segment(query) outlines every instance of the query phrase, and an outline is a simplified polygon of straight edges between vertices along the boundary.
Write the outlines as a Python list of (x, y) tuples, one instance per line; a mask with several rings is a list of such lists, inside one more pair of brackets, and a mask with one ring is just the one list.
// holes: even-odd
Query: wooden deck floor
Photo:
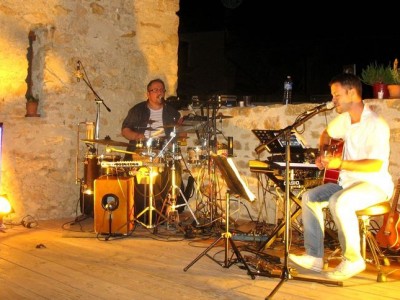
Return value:
[[(371, 265), (362, 273), (344, 282), (343, 286), (321, 283), (324, 279), (323, 275), (308, 271), (290, 268), (290, 274), (295, 275), (287, 280), (281, 281), (279, 264), (270, 263), (276, 258), (284, 257), (285, 248), (282, 243), (276, 242), (273, 249), (266, 249), (261, 253), (253, 253), (254, 243), (235, 240), (234, 244), (238, 247), (240, 256), (244, 258), (253, 274), (271, 264), (278, 273), (263, 272), (252, 279), (243, 263), (231, 260), (232, 251), (225, 251), (225, 236), (218, 233), (204, 231), (191, 239), (185, 238), (181, 230), (163, 225), (158, 226), (157, 234), (141, 225), (137, 225), (131, 235), (120, 237), (112, 237), (106, 240), (104, 236), (97, 236), (93, 229), (93, 219), (89, 218), (80, 222), (71, 224), (68, 220), (39, 221), (37, 227), (29, 228), (9, 225), (5, 231), (0, 231), (0, 299), (197, 299), (264, 299), (276, 289), (272, 299), (400, 299), (400, 272), (393, 272), (400, 266), (394, 258), (390, 267), (385, 267), (385, 272), (392, 272), (383, 283), (377, 282), (375, 269)], [(302, 248), (293, 243), (289, 252), (302, 252)], [(225, 252), (232, 264), (225, 267)], [(209, 248), (219, 237), (223, 241)], [(297, 279), (296, 275), (311, 279), (310, 281)], [(203, 254), (207, 248), (209, 256)], [(330, 267), (335, 263), (331, 260)], [(233, 252), (233, 259), (237, 256)]]

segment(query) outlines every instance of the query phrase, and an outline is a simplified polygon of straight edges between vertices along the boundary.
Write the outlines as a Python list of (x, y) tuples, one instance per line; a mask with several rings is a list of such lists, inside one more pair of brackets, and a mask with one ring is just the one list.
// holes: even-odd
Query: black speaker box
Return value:
[(134, 186), (133, 177), (102, 176), (94, 181), (94, 229), (96, 233), (105, 234), (127, 234), (134, 229)]

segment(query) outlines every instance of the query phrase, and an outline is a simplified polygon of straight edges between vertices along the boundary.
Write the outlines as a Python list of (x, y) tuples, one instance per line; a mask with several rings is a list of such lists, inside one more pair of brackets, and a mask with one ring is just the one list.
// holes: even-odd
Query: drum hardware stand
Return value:
[[(157, 224), (153, 224), (153, 211), (160, 216), (165, 220), (166, 220), (166, 216), (161, 213), (153, 204), (154, 200), (153, 183), (155, 177), (153, 176), (157, 176), (154, 171), (154, 167), (153, 158), (154, 157), (150, 156), (150, 163), (148, 163), (149, 177), (149, 197), (148, 195), (149, 206), (147, 207), (141, 212), (136, 216), (136, 221), (142, 225), (147, 228), (153, 228), (157, 227)], [(148, 224), (145, 224), (138, 220), (140, 216), (141, 216), (146, 213), (147, 211), (148, 213)]]
[[(186, 205), (190, 211), (197, 225), (199, 223), (190, 207), (186, 198), (182, 191), (176, 184), (176, 172), (175, 161), (181, 159), (176, 156), (176, 144), (174, 141), (172, 144), (172, 151), (173, 157), (172, 155), (171, 178), (171, 185), (170, 192), (164, 202), (162, 208), (162, 212), (164, 208), (167, 200), (169, 205), (166, 218), (164, 217), (167, 222), (167, 229), (170, 225), (175, 224), (179, 226), (179, 214), (176, 209), (182, 206)], [(170, 139), (166, 142), (164, 146), (161, 150), (157, 157), (161, 157), (167, 148), (169, 144), (173, 141), (176, 136), (176, 127), (174, 127), (170, 135)], [(176, 200), (177, 196), (176, 194), (176, 190), (179, 190), (181, 196), (184, 199), (185, 203), (180, 205), (176, 205)], [(158, 224), (162, 223), (158, 219)], [(181, 227), (181, 231), (183, 231)]]
[[(176, 224), (179, 226), (180, 221), (179, 218), (179, 214), (177, 208), (184, 206), (187, 206), (197, 225), (200, 224), (197, 219), (186, 198), (184, 194), (180, 188), (176, 184), (176, 166), (175, 168), (176, 159), (174, 156), (173, 159), (171, 169), (171, 185), (170, 192), (167, 198), (168, 202), (170, 205), (167, 211), (167, 229), (171, 224)], [(179, 192), (185, 203), (177, 205), (176, 202), (177, 196), (176, 191), (180, 191)]]
[[(167, 217), (153, 206), (154, 197), (153, 186), (153, 165), (154, 165), (153, 161), (154, 155), (156, 159), (157, 158), (161, 158), (165, 150), (170, 142), (175, 138), (176, 135), (175, 130), (171, 132), (171, 136), (170, 138), (166, 144), (158, 154), (156, 157), (152, 152), (151, 154), (151, 145), (147, 145), (148, 150), (146, 154), (150, 157), (149, 172), (149, 206), (137, 215), (137, 219), (142, 215), (148, 211), (149, 211), (149, 223), (148, 225), (144, 224), (138, 220), (136, 221), (143, 225), (147, 228), (154, 228), (156, 234), (156, 227), (167, 219)], [(162, 222), (158, 218), (157, 223), (153, 224), (153, 216), (152, 212), (154, 211), (157, 213), (159, 217), (163, 218)]]
[[(225, 232), (197, 257), (187, 266), (182, 270), (186, 271), (205, 255), (221, 266), (228, 269), (235, 261), (231, 258), (236, 254), (236, 261), (243, 263), (245, 268), (252, 279), (255, 279), (255, 275), (251, 271), (234, 242), (232, 235), (229, 231), (230, 205), (230, 192), (232, 191), (236, 194), (251, 201), (254, 201), (254, 195), (250, 195), (246, 192), (232, 167), (227, 161), (227, 158), (222, 156), (212, 155), (213, 159), (216, 163), (227, 185), (227, 189), (225, 197), (226, 206), (225, 217)], [(221, 263), (207, 253), (222, 240), (224, 240), (224, 262)], [(231, 246), (233, 253), (230, 260), (228, 257), (229, 245)]]
[(284, 242), (285, 246), (284, 257), (284, 262), (280, 276), (281, 280), (277, 285), (265, 299), (271, 299), (283, 284), (286, 280), (292, 279), (304, 281), (308, 281), (343, 286), (343, 282), (327, 280), (322, 279), (297, 276), (293, 276), (288, 266), (289, 244), (290, 231), (291, 213), (291, 206), (290, 175), (290, 140), (292, 131), (320, 112), (330, 110), (334, 108), (325, 108), (326, 106), (319, 106), (310, 112), (308, 111), (300, 115), (293, 124), (281, 130), (280, 133), (266, 143), (268, 145), (282, 136), (285, 138), (285, 158), (286, 162), (285, 179), (285, 225)]

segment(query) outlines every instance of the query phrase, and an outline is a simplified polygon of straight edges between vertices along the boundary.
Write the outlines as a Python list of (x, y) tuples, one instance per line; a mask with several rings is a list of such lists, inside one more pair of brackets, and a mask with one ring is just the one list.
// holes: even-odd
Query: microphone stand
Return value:
[(308, 112), (301, 114), (299, 118), (292, 124), (281, 130), (279, 134), (267, 142), (266, 146), (281, 137), (284, 137), (285, 141), (285, 158), (286, 162), (285, 175), (285, 221), (284, 244), (284, 262), (280, 281), (278, 284), (265, 299), (272, 299), (273, 296), (283, 284), (283, 283), (289, 279), (293, 279), (305, 281), (315, 281), (320, 283), (331, 284), (342, 286), (343, 284), (342, 282), (319, 279), (308, 278), (297, 276), (292, 276), (288, 267), (289, 241), (289, 237), (290, 233), (289, 228), (291, 220), (290, 215), (291, 204), (290, 201), (290, 163), (291, 159), (290, 154), (290, 142), (291, 132), (298, 127), (303, 124), (314, 116), (321, 112), (330, 110), (334, 108), (326, 109), (320, 108), (322, 107), (318, 107)]
[[(83, 68), (84, 73), (79, 72), (78, 70), (76, 75), (78, 79), (82, 79), (92, 92), (95, 96), (96, 108), (96, 112), (95, 133), (95, 139), (99, 139), (100, 123), (100, 111), (101, 105), (102, 103), (107, 110), (107, 111), (111, 112), (111, 110), (105, 103), (93, 88), (89, 80), (84, 67), (80, 60), (76, 63)], [(97, 147), (96, 149), (96, 155), (97, 153)]]

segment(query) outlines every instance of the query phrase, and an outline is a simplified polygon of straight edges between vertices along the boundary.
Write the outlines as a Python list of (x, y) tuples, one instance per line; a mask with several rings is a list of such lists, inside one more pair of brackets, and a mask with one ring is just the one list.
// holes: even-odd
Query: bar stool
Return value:
[[(381, 267), (380, 259), (383, 261), (383, 265), (388, 266), (390, 265), (389, 259), (384, 255), (377, 242), (374, 235), (370, 230), (370, 221), (372, 217), (380, 216), (390, 212), (391, 209), (390, 202), (386, 201), (386, 202), (379, 203), (355, 212), (360, 222), (361, 245), (361, 249), (362, 255), (364, 259), (367, 263), (373, 263), (378, 271), (377, 280), (379, 282), (385, 282), (387, 278)], [(366, 251), (366, 247), (368, 243), (369, 248), (372, 258), (367, 258)]]
[[(384, 255), (377, 242), (373, 233), (370, 231), (371, 227), (370, 222), (372, 217), (380, 216), (390, 212), (391, 207), (389, 202), (382, 202), (358, 211), (356, 211), (360, 226), (361, 254), (366, 263), (370, 263), (374, 264), (378, 272), (377, 278), (377, 282), (385, 282), (387, 275), (382, 271), (380, 260), (382, 260), (384, 266), (389, 266), (390, 264), (389, 259)], [(328, 268), (329, 261), (335, 259), (339, 259), (338, 252), (339, 254), (341, 250), (339, 245), (325, 260), (324, 265), (324, 269)], [(330, 222), (333, 222), (330, 212), (327, 207), (325, 212), (327, 217), (331, 219)], [(370, 258), (367, 257), (367, 243), (372, 257)]]

